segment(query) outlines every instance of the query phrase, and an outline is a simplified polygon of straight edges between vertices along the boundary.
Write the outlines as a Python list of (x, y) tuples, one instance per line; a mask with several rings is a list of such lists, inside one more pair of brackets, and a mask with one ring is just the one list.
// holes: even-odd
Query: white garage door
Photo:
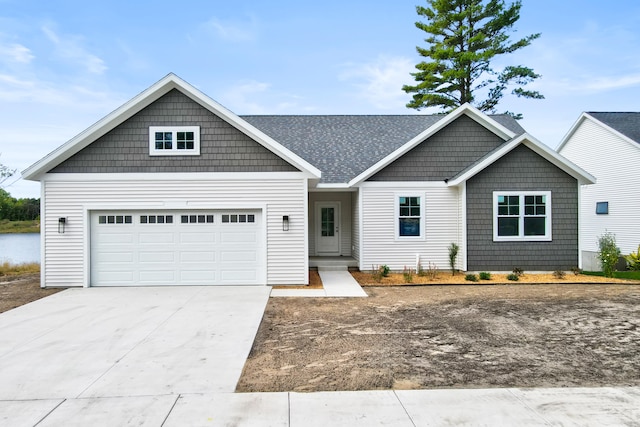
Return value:
[(266, 283), (265, 252), (262, 236), (262, 216), (260, 210), (227, 210), (223, 211), (165, 211), (91, 212), (91, 286), (172, 285), (227, 285), (262, 284)]

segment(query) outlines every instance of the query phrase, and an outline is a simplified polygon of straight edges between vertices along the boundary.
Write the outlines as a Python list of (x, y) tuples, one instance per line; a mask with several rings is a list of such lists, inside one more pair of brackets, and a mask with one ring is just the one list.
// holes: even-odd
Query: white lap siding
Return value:
[[(457, 268), (462, 268), (464, 256), (461, 235), (462, 231), (461, 222), (460, 196), (458, 188), (450, 188), (445, 185), (408, 187), (405, 183), (401, 188), (390, 187), (388, 182), (381, 186), (375, 183), (365, 183), (361, 188), (361, 239), (360, 270), (369, 270), (374, 266), (387, 265), (393, 270), (402, 271), (404, 267), (415, 268), (416, 255), (419, 255), (423, 268), (427, 268), (429, 262), (434, 263), (440, 270), (449, 269), (448, 248), (453, 241), (460, 246)], [(397, 238), (395, 224), (398, 219), (395, 198), (403, 194), (413, 195), (418, 193), (422, 195), (425, 215), (424, 239), (414, 240)]]
[[(215, 179), (211, 178), (173, 179), (165, 174), (152, 178), (150, 174), (142, 174), (136, 179), (109, 178), (103, 174), (77, 176), (51, 175), (43, 182), (43, 246), (42, 253), (43, 285), (48, 287), (63, 286), (84, 286), (88, 284), (90, 223), (89, 217), (91, 210), (158, 210), (263, 208), (263, 219), (266, 225), (265, 245), (266, 251), (267, 284), (302, 284), (308, 282), (308, 268), (306, 222), (307, 198), (307, 182), (305, 178), (292, 178), (272, 179), (256, 176), (251, 179)], [(62, 216), (68, 220), (63, 234), (58, 232), (58, 220)], [(289, 231), (283, 231), (282, 219), (285, 214), (289, 216)]]

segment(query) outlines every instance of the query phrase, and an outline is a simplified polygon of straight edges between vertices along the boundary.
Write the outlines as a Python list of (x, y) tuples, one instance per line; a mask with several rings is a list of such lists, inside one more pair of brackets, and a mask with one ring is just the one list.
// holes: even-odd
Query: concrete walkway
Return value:
[(348, 271), (346, 267), (340, 268), (334, 268), (318, 267), (318, 272), (323, 284), (323, 289), (273, 289), (271, 293), (271, 297), (368, 297), (366, 293)]
[(269, 293), (269, 287), (170, 287), (164, 288), (70, 289), (0, 315), (0, 426), (290, 426), (295, 427), (324, 426), (640, 426), (640, 387), (596, 388), (382, 391), (304, 393), (234, 393), (235, 387), (258, 328)]

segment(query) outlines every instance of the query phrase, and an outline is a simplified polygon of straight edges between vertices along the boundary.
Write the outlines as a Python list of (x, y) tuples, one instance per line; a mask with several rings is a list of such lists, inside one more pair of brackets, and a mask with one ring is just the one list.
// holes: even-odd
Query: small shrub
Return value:
[(487, 272), (480, 272), (479, 275), (479, 279), (482, 280), (490, 280), (491, 278), (491, 273)]
[(571, 268), (572, 273), (577, 276), (577, 275), (581, 274), (582, 270), (579, 267), (575, 266)]
[(372, 266), (371, 274), (372, 278), (376, 283), (380, 283), (382, 280), (382, 271), (381, 267)]
[(564, 279), (566, 274), (565, 271), (561, 270), (562, 269), (558, 269), (553, 272), (553, 277), (557, 279)]
[(598, 257), (601, 263), (602, 271), (606, 277), (613, 277), (613, 274), (616, 269), (616, 265), (621, 254), (619, 247), (616, 246), (615, 235), (609, 232), (606, 232), (598, 238), (598, 245), (599, 249), (598, 253)]
[(523, 269), (518, 267), (514, 267), (512, 271), (513, 273), (519, 277), (524, 275), (524, 271)]
[(638, 249), (635, 253), (631, 252), (629, 255), (625, 256), (624, 257), (627, 262), (627, 263), (629, 270), (636, 271), (640, 271), (640, 246), (639, 244)]
[(475, 274), (467, 274), (465, 277), (466, 282), (467, 281), (476, 282), (478, 281), (478, 276)]
[(456, 261), (458, 254), (459, 250), (459, 246), (455, 243), (450, 243), (452, 244), (448, 247), (449, 257), (449, 263), (451, 268), (452, 274), (453, 275), (455, 275), (456, 270), (455, 265), (456, 267)]
[(406, 265), (403, 270), (403, 276), (406, 283), (412, 283), (413, 281), (413, 277), (414, 273), (412, 269), (407, 269)]
[(382, 277), (386, 277), (389, 275), (390, 269), (388, 265), (383, 265), (379, 267)]
[(519, 281), (519, 277), (521, 277), (516, 273), (512, 273), (506, 276), (507, 280), (514, 281)]
[(425, 274), (430, 281), (436, 280), (438, 275), (438, 270), (437, 266), (433, 263), (429, 262), (428, 267), (428, 268), (425, 272)]

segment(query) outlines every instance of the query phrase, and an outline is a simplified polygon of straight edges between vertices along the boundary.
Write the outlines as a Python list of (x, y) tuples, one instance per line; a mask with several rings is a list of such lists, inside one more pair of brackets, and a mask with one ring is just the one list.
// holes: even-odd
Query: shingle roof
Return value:
[(640, 112), (588, 112), (588, 114), (615, 130), (621, 133), (631, 139), (640, 144)]
[[(324, 115), (320, 116), (308, 115), (284, 115), (280, 116), (240, 116), (245, 120), (321, 170), (323, 183), (346, 183), (446, 116), (443, 115)], [(521, 134), (525, 132), (516, 120), (506, 115), (492, 115), (491, 118), (517, 134)]]

